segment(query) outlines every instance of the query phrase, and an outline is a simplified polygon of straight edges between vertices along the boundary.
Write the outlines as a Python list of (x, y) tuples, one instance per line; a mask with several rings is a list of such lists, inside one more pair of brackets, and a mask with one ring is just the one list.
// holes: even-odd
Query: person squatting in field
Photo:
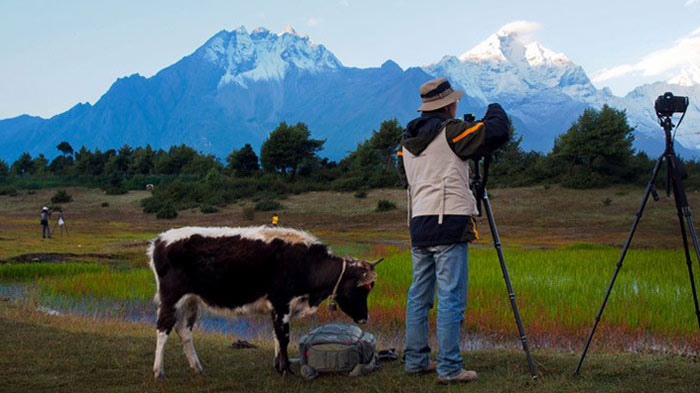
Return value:
[[(468, 278), (468, 243), (476, 239), (478, 234), (472, 217), (477, 214), (476, 201), (470, 189), (469, 159), (481, 156), (504, 143), (509, 139), (509, 119), (500, 104), (490, 104), (483, 119), (475, 122), (467, 122), (455, 119), (458, 102), (464, 93), (453, 89), (446, 78), (437, 78), (420, 85), (421, 106), (417, 109), (422, 115), (408, 123), (404, 131), (398, 156), (399, 172), (407, 188), (408, 202), (408, 214), (412, 251), (413, 279), (408, 295), (406, 317), (405, 371), (411, 375), (437, 371), (439, 383), (447, 384), (469, 382), (477, 379), (477, 372), (461, 368), (463, 359), (460, 353), (460, 328), (463, 321), (467, 298)], [(428, 313), (435, 300), (436, 283), (438, 300), (437, 319), (437, 334), (439, 351), (436, 363), (430, 361)]]

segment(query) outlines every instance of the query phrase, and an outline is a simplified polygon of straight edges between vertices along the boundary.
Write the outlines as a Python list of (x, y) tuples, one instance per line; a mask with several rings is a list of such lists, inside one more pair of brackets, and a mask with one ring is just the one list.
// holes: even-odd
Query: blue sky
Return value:
[(437, 2), (405, 0), (371, 1), (347, 0), (249, 1), (161, 1), (82, 1), (0, 0), (0, 119), (25, 113), (49, 117), (65, 110), (80, 102), (95, 102), (118, 77), (135, 73), (150, 76), (195, 50), (211, 36), (222, 29), (231, 30), (243, 24), (249, 31), (261, 25), (276, 32), (291, 24), (300, 34), (308, 34), (314, 42), (326, 45), (346, 66), (377, 66), (390, 58), (403, 67), (426, 65), (438, 61), (443, 55), (458, 55), (468, 50), (509, 22), (521, 20), (535, 23), (539, 28), (533, 32), (535, 39), (552, 50), (564, 53), (587, 72), (598, 87), (609, 86), (620, 96), (639, 84), (668, 79), (680, 64), (700, 64), (700, 0), (574, 1), (443, 1)]

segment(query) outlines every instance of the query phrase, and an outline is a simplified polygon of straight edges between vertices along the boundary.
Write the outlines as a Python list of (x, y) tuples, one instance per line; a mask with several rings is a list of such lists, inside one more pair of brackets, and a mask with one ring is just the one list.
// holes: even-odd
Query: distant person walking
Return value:
[(56, 224), (53, 229), (54, 234), (56, 231), (56, 225), (59, 229), (62, 238), (63, 235), (64, 229), (67, 237), (68, 235), (68, 228), (65, 220), (64, 211), (63, 209), (60, 209), (59, 212), (58, 220)]
[(277, 214), (276, 213), (272, 215), (271, 225), (274, 227), (278, 227), (279, 222), (279, 218)]
[(41, 214), (41, 218), (40, 222), (42, 227), (42, 238), (51, 238), (51, 232), (49, 224), (49, 218), (51, 214), (48, 208), (49, 207), (43, 207)]
[[(468, 278), (468, 242), (476, 239), (476, 230), (472, 217), (477, 215), (476, 201), (471, 191), (468, 159), (476, 157), (508, 136), (510, 122), (499, 104), (490, 104), (483, 120), (467, 122), (455, 119), (458, 101), (465, 93), (453, 89), (446, 77), (427, 82), (419, 87), (422, 104), (418, 109), (422, 115), (408, 123), (403, 135), (399, 153), (399, 167), (406, 182), (408, 194), (408, 210), (411, 242), (413, 281), (408, 292), (406, 325), (405, 371), (410, 374), (419, 374), (437, 371), (439, 384), (448, 384), (469, 382), (477, 379), (477, 372), (461, 368), (463, 360), (460, 350), (461, 330), (467, 300)], [(435, 301), (436, 288), (438, 301), (437, 314), (437, 334), (438, 352), (437, 363), (429, 361), (429, 312)]]

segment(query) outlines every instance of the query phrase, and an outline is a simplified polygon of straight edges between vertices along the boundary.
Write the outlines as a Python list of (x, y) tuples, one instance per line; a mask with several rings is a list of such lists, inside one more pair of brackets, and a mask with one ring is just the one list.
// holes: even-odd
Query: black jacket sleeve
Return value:
[(501, 105), (493, 103), (489, 105), (485, 115), (483, 119), (479, 121), (470, 123), (459, 120), (451, 120), (446, 125), (446, 137), (451, 148), (461, 159), (465, 160), (489, 154), (508, 141), (510, 124), (507, 116)]
[(486, 148), (491, 152), (497, 149), (507, 142), (509, 138), (510, 124), (507, 114), (500, 105), (496, 103), (492, 103), (488, 107), (487, 111), (484, 117), (483, 121), (486, 127), (486, 135), (485, 140)]
[(404, 165), (403, 162), (403, 153), (401, 149), (400, 148), (397, 152), (397, 173), (399, 177), (400, 184), (404, 189), (408, 187), (408, 183)]

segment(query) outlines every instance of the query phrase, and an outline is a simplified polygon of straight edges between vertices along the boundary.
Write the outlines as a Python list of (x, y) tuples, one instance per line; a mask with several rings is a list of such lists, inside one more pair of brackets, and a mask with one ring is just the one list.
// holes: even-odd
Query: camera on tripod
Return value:
[(656, 112), (659, 117), (666, 116), (671, 116), (675, 113), (685, 113), (689, 104), (689, 101), (688, 97), (682, 96), (675, 96), (670, 92), (666, 92), (666, 93), (658, 97), (655, 102), (655, 108)]
[[(685, 255), (686, 262), (688, 269), (696, 316), (700, 327), (700, 304), (697, 294), (688, 239), (689, 235), (694, 247), (696, 257), (700, 264), (700, 243), (692, 219), (689, 205), (683, 182), (687, 175), (682, 162), (676, 155), (674, 149), (674, 137), (671, 133), (672, 129), (679, 126), (682, 121), (689, 104), (689, 97), (675, 96), (669, 91), (657, 98), (654, 105), (660, 126), (664, 129), (666, 142), (665, 150), (657, 160), (647, 185), (645, 193), (635, 215), (635, 220), (625, 242), (614, 273), (594, 323), (574, 374), (579, 373), (604, 309), (609, 298), (614, 284), (626, 255), (650, 195), (658, 202), (658, 196), (655, 186), (655, 182), (664, 161), (666, 161), (666, 193), (670, 196), (672, 190), (679, 220)], [(678, 124), (674, 125), (671, 117), (675, 113), (683, 113)]]

